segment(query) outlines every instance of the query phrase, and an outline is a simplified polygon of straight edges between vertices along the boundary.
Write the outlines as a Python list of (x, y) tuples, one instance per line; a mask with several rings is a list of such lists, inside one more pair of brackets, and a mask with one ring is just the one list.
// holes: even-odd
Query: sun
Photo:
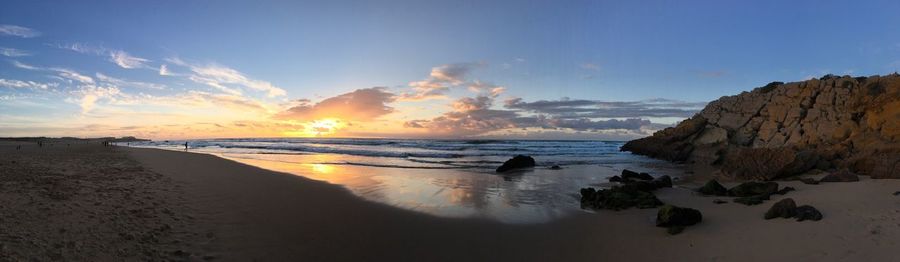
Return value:
[(301, 130), (286, 132), (289, 135), (293, 136), (312, 137), (316, 137), (327, 136), (333, 134), (339, 130), (346, 126), (346, 123), (336, 118), (326, 118), (311, 121), (303, 123), (304, 128)]

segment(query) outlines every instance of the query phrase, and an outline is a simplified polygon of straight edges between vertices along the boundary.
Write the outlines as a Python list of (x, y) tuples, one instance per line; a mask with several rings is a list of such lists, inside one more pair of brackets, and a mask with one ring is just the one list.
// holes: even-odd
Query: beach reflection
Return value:
[[(359, 166), (322, 163), (337, 163), (347, 160), (347, 156), (324, 154), (296, 155), (218, 154), (224, 157), (248, 164), (343, 186), (358, 196), (368, 200), (444, 217), (481, 217), (511, 223), (538, 223), (552, 220), (576, 212), (581, 212), (578, 197), (578, 190), (583, 187), (605, 183), (608, 177), (620, 173), (624, 165), (601, 166), (597, 165), (569, 166), (561, 170), (552, 170), (541, 168), (508, 174), (499, 175), (491, 172), (454, 169), (423, 169)], [(656, 174), (666, 173), (671, 175), (678, 172), (676, 168), (668, 169), (657, 167), (652, 172)], [(646, 167), (628, 167), (637, 170), (652, 171)]]

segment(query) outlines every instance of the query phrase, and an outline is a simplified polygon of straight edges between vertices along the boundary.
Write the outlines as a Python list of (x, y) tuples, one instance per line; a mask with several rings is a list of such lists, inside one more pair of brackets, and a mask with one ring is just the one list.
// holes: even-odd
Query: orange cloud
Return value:
[(317, 103), (312, 103), (308, 100), (299, 100), (300, 104), (290, 108), (276, 115), (276, 119), (288, 120), (307, 121), (330, 118), (331, 119), (339, 119), (347, 121), (368, 121), (373, 120), (381, 116), (394, 112), (394, 108), (387, 105), (395, 100), (395, 95), (387, 91), (382, 87), (372, 87), (374, 88), (359, 89), (352, 92), (325, 99)]

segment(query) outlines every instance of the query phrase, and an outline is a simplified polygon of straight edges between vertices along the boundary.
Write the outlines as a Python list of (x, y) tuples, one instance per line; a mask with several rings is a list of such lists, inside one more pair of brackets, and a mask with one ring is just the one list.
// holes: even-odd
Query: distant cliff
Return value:
[(875, 178), (900, 178), (900, 76), (893, 74), (886, 76), (856, 77), (828, 75), (819, 79), (788, 83), (774, 82), (749, 92), (723, 97), (710, 103), (701, 112), (671, 128), (663, 129), (652, 136), (627, 142), (621, 150), (663, 159), (717, 167), (724, 175), (736, 178), (769, 180), (803, 173), (812, 169), (830, 170), (845, 169)]

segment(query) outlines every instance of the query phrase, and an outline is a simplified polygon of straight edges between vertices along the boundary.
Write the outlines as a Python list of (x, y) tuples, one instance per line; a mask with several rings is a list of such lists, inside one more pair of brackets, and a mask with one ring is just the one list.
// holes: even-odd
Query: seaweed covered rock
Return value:
[(532, 157), (523, 155), (518, 155), (504, 162), (501, 166), (496, 169), (496, 172), (501, 173), (499, 172), (504, 172), (515, 169), (531, 167), (535, 167), (535, 161)]
[(659, 209), (656, 220), (656, 227), (665, 227), (669, 228), (668, 232), (671, 234), (676, 234), (681, 232), (686, 227), (702, 222), (702, 215), (700, 211), (690, 208), (679, 207), (671, 205), (665, 205)]
[(620, 210), (633, 207), (642, 208), (653, 208), (664, 204), (652, 193), (645, 190), (641, 190), (634, 186), (619, 186), (608, 189), (595, 190), (594, 188), (583, 188), (580, 190), (581, 196), (581, 204), (582, 208), (586, 208)]
[(790, 218), (796, 216), (796, 210), (797, 206), (794, 200), (790, 198), (786, 198), (776, 203), (765, 213), (764, 218), (767, 219), (771, 219), (780, 217), (783, 218)]
[(775, 182), (760, 182), (750, 181), (738, 185), (728, 190), (728, 195), (738, 197), (745, 197), (761, 195), (765, 195), (767, 196), (776, 193), (778, 190), (778, 184)]
[(698, 192), (705, 195), (724, 196), (728, 195), (728, 189), (721, 185), (716, 179), (710, 180), (703, 186), (695, 190)]

